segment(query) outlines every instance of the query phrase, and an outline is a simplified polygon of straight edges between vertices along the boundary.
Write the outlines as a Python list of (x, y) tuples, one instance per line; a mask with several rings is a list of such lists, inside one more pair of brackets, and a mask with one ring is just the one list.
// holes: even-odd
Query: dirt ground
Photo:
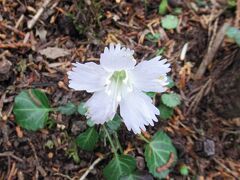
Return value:
[[(175, 14), (179, 19), (179, 24), (176, 30), (167, 30), (161, 27), (161, 16), (158, 12), (160, 1), (150, 0), (110, 0), (93, 1), (61, 0), (40, 1), (28, 0), (0, 0), (0, 111), (1, 115), (0, 126), (0, 179), (78, 179), (86, 170), (96, 158), (96, 153), (110, 152), (110, 147), (99, 144), (97, 149), (92, 153), (77, 149), (81, 162), (77, 164), (69, 154), (76, 151), (73, 139), (87, 128), (85, 117), (79, 115), (67, 116), (56, 113), (50, 114), (55, 123), (54, 125), (36, 132), (29, 132), (16, 125), (12, 111), (15, 96), (23, 89), (38, 88), (46, 92), (50, 100), (52, 107), (65, 104), (69, 101), (74, 102), (86, 101), (91, 95), (85, 92), (74, 92), (68, 88), (68, 81), (66, 72), (71, 69), (71, 62), (86, 62), (91, 61), (98, 62), (100, 54), (106, 45), (112, 42), (122, 44), (134, 50), (136, 59), (141, 60), (150, 58), (160, 54), (168, 59), (172, 66), (171, 75), (176, 85), (173, 90), (181, 95), (182, 103), (174, 112), (174, 116), (166, 121), (161, 121), (153, 127), (148, 127), (147, 130), (150, 135), (161, 129), (165, 130), (172, 139), (178, 152), (178, 162), (168, 178), (179, 179), (238, 179), (240, 175), (240, 118), (224, 119), (217, 115), (208, 105), (212, 86), (217, 78), (222, 78), (216, 75), (230, 63), (234, 60), (240, 60), (236, 55), (240, 48), (236, 44), (224, 36), (221, 30), (226, 23), (239, 28), (240, 18), (240, 6), (229, 8), (228, 1), (220, 0), (191, 0), (169, 0), (168, 14)], [(143, 144), (131, 133), (123, 125), (120, 130), (120, 141), (125, 149), (130, 144), (135, 148), (131, 153), (141, 164), (140, 170), (147, 173), (147, 167), (142, 159)], [(105, 159), (99, 163), (89, 175), (87, 179), (103, 179), (102, 170), (110, 159)], [(204, 59), (209, 51), (215, 55), (198, 78), (199, 70)], [(58, 47), (67, 51), (56, 53), (52, 52), (45, 54), (41, 52), (48, 47)], [(188, 166), (190, 171), (188, 178), (180, 175), (179, 168), (182, 164)], [(43, 12), (36, 22), (32, 22), (33, 16), (43, 7)], [(158, 33), (162, 36), (154, 41), (148, 36)], [(212, 48), (222, 37), (223, 40), (218, 47)], [(188, 45), (187, 52), (182, 52), (187, 43)], [(46, 5), (45, 9), (43, 1)]]

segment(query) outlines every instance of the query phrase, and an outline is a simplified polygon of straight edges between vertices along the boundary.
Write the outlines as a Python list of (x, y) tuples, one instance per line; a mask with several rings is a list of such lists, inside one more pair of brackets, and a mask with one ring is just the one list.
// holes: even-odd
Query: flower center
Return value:
[(122, 71), (115, 71), (110, 77), (107, 81), (106, 91), (108, 95), (112, 96), (116, 101), (118, 103), (119, 103), (124, 95), (129, 92), (132, 91), (132, 87), (130, 82), (128, 76), (127, 72), (124, 70), (120, 70)]
[(111, 81), (115, 81), (117, 84), (121, 84), (126, 78), (127, 76), (125, 71), (123, 70), (119, 71), (115, 71), (110, 78)]

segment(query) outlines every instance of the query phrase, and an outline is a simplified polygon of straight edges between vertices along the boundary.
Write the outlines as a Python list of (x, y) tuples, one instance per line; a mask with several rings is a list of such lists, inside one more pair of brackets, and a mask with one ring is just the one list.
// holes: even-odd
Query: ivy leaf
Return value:
[(78, 106), (78, 113), (82, 115), (85, 115), (87, 111), (87, 108), (85, 107), (83, 102), (81, 102)]
[(172, 94), (163, 94), (161, 97), (161, 99), (163, 103), (164, 104), (169, 107), (175, 107), (181, 103), (180, 98), (180, 96), (179, 95), (175, 93), (170, 93)]
[(32, 90), (27, 90), (23, 91), (18, 95), (16, 96), (13, 109), (13, 112), (16, 118), (16, 123), (23, 128), (30, 130), (35, 131), (44, 127), (46, 122), (48, 119), (48, 115), (50, 110), (51, 110), (48, 99), (44, 92), (34, 89), (30, 89)]
[(162, 0), (159, 6), (159, 14), (164, 15), (166, 13), (168, 5), (168, 0)]
[(76, 143), (80, 148), (84, 150), (91, 151), (95, 148), (96, 143), (97, 143), (99, 138), (99, 134), (97, 132), (94, 127), (90, 127), (92, 128), (89, 128), (84, 132), (80, 134), (79, 135), (76, 139)]
[(161, 23), (163, 28), (168, 29), (173, 29), (177, 28), (179, 21), (177, 17), (178, 16), (170, 15), (166, 15), (166, 16), (162, 18)]
[(160, 118), (164, 120), (171, 118), (171, 117), (173, 114), (173, 109), (161, 103), (158, 108), (160, 112)]
[(137, 172), (132, 172), (132, 173), (126, 176), (121, 177), (120, 180), (153, 180), (153, 178), (149, 173), (136, 171)]
[(104, 177), (108, 180), (115, 180), (120, 179), (121, 176), (124, 176), (129, 174), (134, 171), (134, 170), (136, 167), (136, 162), (134, 158), (130, 156), (126, 155), (116, 155), (108, 164), (103, 170), (103, 173)]
[(112, 130), (115, 131), (117, 131), (120, 127), (122, 122), (121, 118), (117, 113), (114, 118), (111, 120), (107, 122), (107, 127)]
[(77, 110), (77, 109), (76, 105), (70, 102), (66, 104), (57, 108), (57, 110), (63, 114), (67, 115), (71, 115), (75, 113)]
[(174, 157), (174, 161), (168, 166), (174, 166), (177, 160), (177, 155), (176, 150), (167, 134), (166, 134), (162, 131), (160, 131), (156, 133), (150, 142), (146, 147), (145, 150), (144, 154), (147, 164), (150, 173), (152, 173), (154, 177), (159, 178), (161, 179), (166, 177), (169, 174), (170, 170), (169, 168), (161, 172), (157, 172), (157, 168), (158, 168), (165, 165), (169, 162), (171, 153), (173, 153)]

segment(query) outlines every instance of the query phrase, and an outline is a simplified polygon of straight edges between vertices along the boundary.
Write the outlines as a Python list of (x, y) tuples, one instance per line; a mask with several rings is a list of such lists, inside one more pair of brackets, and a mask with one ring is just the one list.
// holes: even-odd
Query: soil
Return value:
[[(52, 112), (51, 117), (55, 123), (53, 127), (48, 127), (36, 132), (29, 132), (16, 125), (12, 109), (15, 96), (23, 89), (38, 88), (46, 92), (52, 106), (56, 107), (70, 101), (75, 103), (84, 102), (90, 97), (89, 93), (72, 91), (68, 86), (68, 80), (66, 72), (70, 70), (73, 62), (98, 62), (100, 54), (109, 42), (120, 43), (135, 51), (135, 56), (139, 61), (156, 56), (156, 52), (164, 47), (162, 55), (167, 58), (172, 65), (171, 75), (177, 85), (171, 90), (181, 94), (182, 103), (179, 107), (175, 108), (174, 115), (171, 119), (157, 123), (154, 127), (147, 127), (147, 134), (152, 135), (161, 129), (168, 133), (178, 151), (178, 163), (169, 175), (168, 179), (188, 179), (180, 175), (179, 168), (183, 164), (189, 167), (189, 179), (239, 179), (240, 175), (240, 118), (225, 119), (221, 117), (209, 107), (209, 102), (214, 81), (220, 78), (219, 73), (234, 61), (238, 61), (239, 48), (233, 41), (225, 37), (202, 77), (196, 80), (194, 76), (198, 70), (209, 48), (209, 44), (216, 41), (215, 36), (225, 22), (239, 28), (239, 18), (240, 7), (228, 7), (227, 1), (209, 1), (169, 0), (167, 14), (175, 14), (179, 19), (179, 24), (176, 30), (167, 30), (161, 27), (161, 19), (164, 15), (159, 15), (158, 8), (161, 1), (120, 0), (104, 1), (51, 0), (32, 28), (28, 28), (28, 23), (42, 6), (44, 1), (22, 0), (0, 0), (0, 114), (0, 179), (79, 179), (96, 158), (98, 154), (110, 152), (110, 147), (100, 143), (93, 153), (80, 150), (74, 146), (74, 140), (78, 134), (87, 128), (85, 116), (76, 115), (67, 116)], [(129, 153), (134, 156), (140, 164), (138, 168), (144, 175), (145, 179), (153, 179), (151, 175), (147, 173), (147, 168), (143, 159), (143, 152), (144, 144), (122, 125), (119, 134), (120, 141), (125, 149), (130, 145), (135, 149)], [(70, 51), (70, 55), (50, 59), (39, 52), (48, 47), (58, 47)], [(109, 157), (98, 163), (86, 178), (90, 179), (103, 179), (102, 170), (109, 161)], [(79, 164), (69, 156), (71, 150), (76, 150), (81, 160)], [(160, 33), (160, 38), (153, 42), (147, 38), (148, 33)], [(184, 58), (180, 58), (183, 47), (188, 42), (188, 48)], [(181, 12), (177, 14), (175, 8), (181, 8)]]

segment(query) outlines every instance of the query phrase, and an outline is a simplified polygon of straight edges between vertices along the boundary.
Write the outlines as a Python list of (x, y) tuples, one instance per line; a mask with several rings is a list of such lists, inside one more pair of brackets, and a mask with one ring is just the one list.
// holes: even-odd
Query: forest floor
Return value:
[[(87, 128), (85, 117), (79, 115), (65, 116), (59, 113), (54, 113), (50, 116), (56, 123), (56, 128), (48, 128), (35, 132), (27, 131), (16, 125), (12, 111), (15, 96), (23, 89), (38, 88), (46, 92), (53, 107), (71, 102), (85, 102), (91, 95), (85, 92), (75, 92), (68, 88), (68, 80), (66, 72), (70, 70), (72, 62), (86, 62), (91, 61), (98, 62), (100, 54), (108, 43), (120, 43), (135, 51), (135, 56), (137, 60), (149, 59), (157, 55), (161, 55), (167, 58), (171, 64), (172, 70), (171, 75), (176, 85), (173, 90), (181, 95), (182, 103), (179, 107), (175, 108), (174, 115), (171, 119), (157, 123), (154, 127), (148, 127), (147, 132), (151, 135), (162, 128), (172, 139), (178, 153), (178, 163), (168, 177), (175, 179), (184, 179), (179, 172), (179, 166), (184, 163), (190, 170), (189, 177), (200, 179), (237, 179), (240, 175), (240, 137), (239, 133), (240, 123), (240, 118), (226, 120), (216, 115), (208, 106), (208, 99), (214, 80), (215, 69), (219, 70), (231, 60), (239, 47), (232, 41), (227, 38), (221, 30), (227, 22), (231, 26), (239, 27), (240, 19), (240, 7), (229, 7), (228, 2), (211, 0), (207, 1), (198, 0), (194, 1), (186, 0), (181, 1), (169, 0), (169, 5), (166, 14), (175, 14), (179, 20), (179, 24), (175, 30), (167, 30), (161, 27), (161, 17), (158, 11), (160, 1), (121, 0), (111, 1), (103, 0), (99, 1), (55, 0), (44, 1), (24, 0), (0, 0), (0, 111), (1, 115), (0, 126), (0, 179), (78, 179), (94, 161), (100, 148), (93, 153), (79, 150), (80, 163), (76, 163), (69, 155), (72, 148), (72, 139)], [(141, 160), (142, 142), (137, 140), (134, 134), (128, 131), (123, 124), (120, 130), (120, 139), (124, 148), (131, 144), (134, 149), (132, 154)], [(89, 179), (103, 179), (102, 170), (108, 161), (107, 159), (100, 162), (88, 176)], [(43, 12), (36, 22), (32, 21), (33, 17), (43, 7)], [(142, 171), (148, 171), (143, 162), (143, 167), (138, 167)], [(201, 66), (202, 61), (208, 61), (207, 66)], [(48, 144), (49, 140), (54, 143), (53, 148)], [(57, 48), (50, 51), (45, 51), (49, 47)], [(110, 148), (100, 147), (107, 152)], [(45, 9), (43, 2), (47, 2)], [(209, 57), (210, 53), (214, 57)]]

